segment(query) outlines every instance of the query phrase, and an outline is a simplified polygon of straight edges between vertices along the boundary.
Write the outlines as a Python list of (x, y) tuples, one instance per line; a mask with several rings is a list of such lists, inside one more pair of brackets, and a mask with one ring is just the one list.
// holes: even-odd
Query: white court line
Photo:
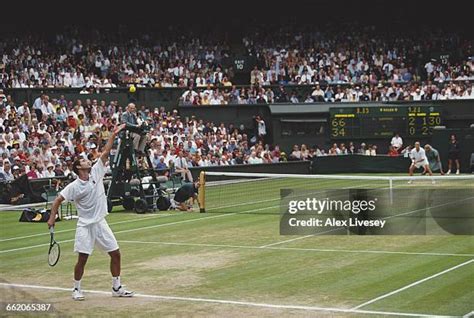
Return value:
[[(326, 231), (295, 238), (277, 242), (261, 246), (263, 248), (269, 247), (282, 244), (291, 242), (307, 238), (311, 236), (319, 235), (335, 231), (340, 229), (344, 229), (344, 227), (338, 227), (340, 228), (333, 229)], [(402, 216), (413, 213), (421, 211), (426, 210), (426, 208), (422, 208), (410, 211), (383, 218), (380, 220), (385, 220), (390, 219), (396, 217)], [(460, 200), (453, 201), (437, 205), (429, 208), (436, 208), (448, 205), (455, 203), (458, 203), (463, 201), (470, 200), (474, 199), (474, 197), (471, 197)]]
[(307, 238), (311, 236), (313, 236), (316, 234), (309, 234), (311, 235), (307, 235), (291, 239), (286, 240), (273, 243), (265, 245), (260, 246), (260, 248), (266, 248), (290, 242)]
[[(126, 220), (112, 223), (109, 223), (109, 226), (119, 224), (136, 222), (149, 219), (156, 217), (165, 217), (177, 215), (183, 215), (181, 214), (152, 214), (154, 215), (146, 216), (142, 217), (142, 218)], [(50, 236), (49, 232), (44, 232), (46, 233), (39, 233), (30, 235), (15, 237), (8, 238), (4, 239), (0, 239), (0, 243), (1, 242), (16, 240), (34, 237), (41, 236)], [(57, 231), (55, 231), (55, 234), (69, 232), (77, 230), (74, 227), (73, 229), (69, 229)]]
[(360, 308), (368, 305), (398, 293), (420, 284), (427, 281), (445, 274), (463, 266), (467, 265), (473, 262), (474, 262), (474, 258), (470, 260), (465, 262), (447, 269), (443, 271), (425, 278), (405, 286), (393, 291), (380, 296), (370, 300), (352, 308), (354, 310), (360, 309)]
[[(119, 231), (114, 232), (114, 234), (118, 234), (123, 233), (135, 231), (146, 229), (161, 227), (166, 226), (178, 224), (192, 222), (201, 220), (205, 219), (209, 219), (221, 217), (228, 216), (236, 214), (237, 213), (233, 213), (231, 214), (215, 215), (215, 216), (195, 218), (188, 220), (179, 221), (161, 224), (131, 229)], [(45, 244), (41, 244), (32, 246), (29, 246), (18, 248), (6, 250), (2, 250), (1, 249), (0, 254), (11, 252), (30, 249), (38, 247), (47, 246), (49, 246), (49, 243)], [(69, 239), (71, 240), (66, 240), (60, 241), (57, 243), (65, 243), (74, 241), (74, 239)]]
[(474, 317), (474, 311), (472, 311), (468, 313), (463, 316), (463, 318), (467, 318)]
[(390, 219), (399, 216), (401, 216), (412, 213), (425, 210), (428, 209), (436, 208), (444, 206), (454, 204), (452, 203), (457, 203), (462, 202), (468, 200), (473, 200), (474, 198), (474, 197), (470, 197), (463, 199), (449, 202), (441, 204), (434, 206), (430, 206), (427, 208), (422, 208), (415, 210), (406, 212), (391, 216), (386, 217), (381, 220), (383, 220)]
[[(265, 248), (282, 244), (299, 240), (307, 238), (311, 236), (319, 235), (334, 231), (339, 230), (337, 229), (332, 229), (330, 230), (318, 233), (295, 238), (277, 242), (261, 246), (261, 248)], [(355, 188), (359, 188), (359, 186), (355, 187), (354, 186), (350, 186), (348, 187), (344, 187), (341, 189), (348, 189)], [(384, 187), (386, 188), (380, 188), (380, 190), (387, 189), (389, 189), (389, 187)], [(364, 186), (365, 187), (367, 185), (360, 185), (360, 187)]]
[[(188, 220), (179, 221), (149, 226), (130, 229), (119, 231), (114, 232), (114, 234), (118, 234), (142, 230), (161, 227), (178, 224), (191, 222), (210, 219), (235, 215), (240, 213), (230, 213), (224, 214), (195, 218)], [(49, 246), (49, 243), (45, 244), (42, 244), (6, 250), (0, 250), (0, 254), (11, 252), (17, 252), (15, 251), (25, 250), (45, 246)], [(250, 212), (258, 211), (263, 210), (276, 208), (272, 206), (273, 207), (269, 207), (240, 212), (243, 214)], [(74, 241), (74, 238), (69, 240), (60, 241), (57, 243), (65, 243)]]
[[(208, 209), (209, 211), (233, 207), (248, 205), (252, 204), (269, 202), (277, 200), (281, 200), (278, 198), (276, 199), (272, 199), (253, 202), (247, 203), (242, 203), (231, 205), (212, 208)], [(135, 222), (140, 221), (144, 219), (152, 218), (158, 216), (165, 216), (182, 215), (180, 214), (174, 214), (166, 215), (160, 214), (156, 214), (151, 216), (138, 219), (128, 220), (111, 223), (108, 225), (113, 225), (118, 224)], [(35, 234), (17, 237), (8, 238), (4, 239), (0, 239), (0, 242), (2, 242), (22, 239), (40, 236), (45, 236), (50, 234), (48, 233), (39, 233)], [(234, 214), (244, 214), (249, 212), (253, 212), (277, 207), (279, 206), (274, 206), (266, 208), (233, 213)], [(75, 231), (75, 227), (74, 229), (70, 229), (58, 231), (55, 233), (61, 233)], [(315, 193), (324, 192), (322, 191), (318, 192)], [(350, 188), (349, 186), (345, 188)]]
[(134, 231), (147, 229), (159, 227), (176, 224), (191, 222), (199, 220), (208, 219), (212, 219), (222, 217), (230, 216), (240, 214), (245, 214), (245, 213), (271, 209), (276, 207), (272, 206), (268, 207), (250, 210), (246, 211), (231, 213), (217, 215), (205, 217), (197, 218), (189, 220), (180, 221), (169, 223), (155, 225), (144, 227), (139, 228), (131, 229), (115, 232), (115, 234), (121, 233), (125, 233)]
[[(294, 305), (275, 304), (261, 303), (242, 301), (218, 299), (200, 298), (190, 297), (172, 296), (141, 294), (136, 293), (134, 297), (157, 299), (167, 301), (182, 301), (189, 302), (212, 303), (224, 305), (235, 305), (251, 307), (297, 310), (319, 312), (355, 313), (360, 314), (367, 314), (393, 316), (422, 317), (433, 317), (434, 315), (430, 314), (408, 313), (362, 310), (338, 308)], [(6, 283), (0, 283), (0, 286), (28, 289), (38, 289), (58, 291), (64, 291), (71, 292), (71, 288), (20, 284)], [(82, 290), (86, 293), (105, 295), (111, 297), (111, 291), (86, 290)], [(448, 316), (435, 316), (438, 317), (450, 317)]]
[[(140, 221), (145, 219), (152, 218), (157, 216), (161, 216), (165, 217), (166, 216), (183, 215), (178, 213), (176, 214), (155, 214), (151, 216), (138, 219), (128, 220), (111, 223), (108, 225), (112, 225), (124, 223), (128, 223)], [(247, 205), (258, 203), (271, 202), (269, 201), (280, 200), (279, 199), (266, 200), (254, 202), (231, 205), (220, 207), (212, 208), (208, 209), (209, 211), (214, 210), (232, 207)], [(41, 233), (23, 236), (3, 239), (0, 239), (0, 242), (16, 240), (34, 237), (41, 236), (49, 235), (49, 231), (48, 233)], [(272, 206), (265, 208), (259, 209), (255, 209), (248, 211), (236, 212), (231, 214), (241, 214), (274, 208), (279, 206)], [(75, 231), (75, 227), (74, 229), (70, 229), (58, 231), (55, 232), (56, 234), (61, 233)]]
[(149, 241), (121, 240), (119, 240), (119, 243), (142, 244), (152, 244), (163, 245), (184, 246), (209, 247), (227, 248), (244, 249), (265, 249), (272, 250), (295, 251), (303, 251), (326, 252), (351, 253), (360, 254), (364, 253), (375, 254), (388, 254), (409, 255), (432, 256), (445, 256), (468, 257), (474, 257), (474, 254), (462, 254), (448, 253), (426, 252), (409, 252), (393, 251), (371, 250), (357, 250), (335, 249), (302, 248), (282, 247), (269, 247), (263, 248), (259, 246), (237, 245), (216, 244), (200, 243), (192, 243), (170, 242), (163, 242), (157, 241), (153, 242)]

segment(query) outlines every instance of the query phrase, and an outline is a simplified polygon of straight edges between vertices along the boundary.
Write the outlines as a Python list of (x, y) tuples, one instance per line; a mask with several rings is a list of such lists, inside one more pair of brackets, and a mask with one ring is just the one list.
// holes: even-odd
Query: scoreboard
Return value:
[(336, 107), (330, 108), (330, 117), (331, 139), (343, 139), (360, 138), (364, 139), (377, 138), (387, 138), (392, 137), (396, 131), (403, 137), (427, 137), (431, 135), (433, 127), (443, 124), (441, 114), (442, 106), (407, 106), (391, 105), (389, 106), (359, 107)]

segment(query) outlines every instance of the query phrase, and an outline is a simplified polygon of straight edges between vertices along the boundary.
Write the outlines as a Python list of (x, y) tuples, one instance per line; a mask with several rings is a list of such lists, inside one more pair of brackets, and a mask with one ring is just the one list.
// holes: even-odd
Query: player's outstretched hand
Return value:
[(124, 128), (125, 128), (126, 124), (122, 124), (118, 126), (115, 126), (114, 129), (113, 134), (116, 135)]

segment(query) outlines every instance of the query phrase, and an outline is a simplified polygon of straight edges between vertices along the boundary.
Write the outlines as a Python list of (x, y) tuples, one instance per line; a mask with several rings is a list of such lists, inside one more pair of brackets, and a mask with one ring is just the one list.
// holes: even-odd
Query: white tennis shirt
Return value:
[(89, 180), (85, 181), (78, 178), (66, 186), (59, 194), (66, 200), (76, 204), (78, 215), (78, 226), (86, 226), (86, 225), (99, 222), (108, 215), (107, 202), (103, 179), (107, 169), (100, 158), (92, 167)]
[(426, 154), (424, 149), (420, 147), (418, 152), (415, 147), (411, 150), (410, 155), (411, 159), (415, 161), (416, 162), (418, 162), (422, 160), (427, 161), (427, 159)]

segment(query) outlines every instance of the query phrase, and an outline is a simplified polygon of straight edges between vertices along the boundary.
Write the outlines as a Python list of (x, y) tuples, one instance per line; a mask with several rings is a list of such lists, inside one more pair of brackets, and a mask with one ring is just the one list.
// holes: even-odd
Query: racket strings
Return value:
[(60, 250), (59, 245), (55, 242), (54, 242), (50, 249), (49, 253), (48, 254), (48, 262), (50, 266), (54, 266), (58, 262), (60, 254)]

